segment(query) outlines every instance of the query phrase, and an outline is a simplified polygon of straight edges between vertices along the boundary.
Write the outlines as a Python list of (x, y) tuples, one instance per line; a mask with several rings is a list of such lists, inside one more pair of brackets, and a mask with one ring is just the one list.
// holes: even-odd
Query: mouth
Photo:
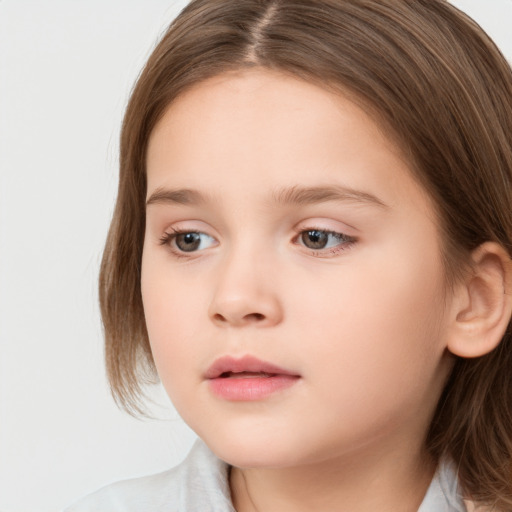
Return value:
[(218, 359), (210, 366), (205, 374), (205, 379), (210, 379), (236, 377), (248, 377), (257, 375), (260, 377), (267, 377), (279, 375), (299, 376), (292, 371), (282, 368), (268, 362), (260, 360), (252, 356), (247, 355), (241, 358), (235, 358), (228, 356), (222, 357)]
[(292, 386), (300, 379), (300, 375), (292, 371), (277, 366), (271, 363), (257, 359), (252, 356), (246, 356), (240, 359), (229, 357), (223, 357), (215, 361), (205, 373), (205, 378), (208, 382), (211, 391), (218, 397), (231, 401), (248, 401), (261, 400)]
[(224, 372), (217, 378), (253, 378), (257, 377), (262, 378), (266, 378), (275, 376), (276, 374), (269, 373), (263, 372), (250, 372), (246, 371), (240, 372), (233, 372)]

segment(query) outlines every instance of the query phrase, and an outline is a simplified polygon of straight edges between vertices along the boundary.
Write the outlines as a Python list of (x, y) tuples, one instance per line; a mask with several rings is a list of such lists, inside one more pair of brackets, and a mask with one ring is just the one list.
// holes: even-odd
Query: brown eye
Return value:
[(184, 252), (190, 252), (194, 251), (198, 249), (201, 243), (201, 237), (200, 233), (190, 232), (185, 233), (177, 234), (174, 241), (177, 248)]
[(321, 250), (328, 249), (332, 251), (336, 251), (344, 249), (351, 245), (355, 240), (354, 238), (342, 233), (317, 229), (308, 229), (310, 230), (305, 230), (300, 233), (298, 239), (301, 245), (312, 250)]
[(191, 253), (201, 251), (217, 245), (217, 241), (211, 236), (203, 232), (195, 231), (181, 231), (173, 228), (170, 233), (166, 232), (160, 239), (160, 244), (164, 246), (168, 246), (172, 253), (173, 253), (177, 256), (185, 254), (182, 253)]
[(302, 233), (301, 236), (302, 241), (305, 246), (311, 249), (322, 249), (326, 247), (328, 243), (329, 239), (329, 233), (324, 231), (314, 230), (310, 230)]

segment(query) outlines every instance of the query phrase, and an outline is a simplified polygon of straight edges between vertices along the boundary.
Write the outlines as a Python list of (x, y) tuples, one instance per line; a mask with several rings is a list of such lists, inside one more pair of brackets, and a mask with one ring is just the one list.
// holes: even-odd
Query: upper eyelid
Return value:
[[(151, 223), (154, 227), (153, 229), (165, 231), (194, 232), (199, 232), (204, 233), (217, 239), (220, 239), (220, 234), (218, 230), (214, 228), (210, 221), (202, 220), (203, 214), (196, 218), (192, 217), (176, 218), (169, 222), (171, 220), (166, 214), (167, 219), (155, 217)], [(300, 220), (289, 225), (290, 229), (296, 232), (314, 229), (336, 233), (346, 234), (350, 233), (355, 235), (361, 230), (346, 220), (337, 219), (329, 215), (307, 216)], [(221, 230), (225, 230), (227, 226), (222, 220)], [(280, 217), (279, 222), (288, 222), (285, 217)], [(162, 221), (167, 225), (164, 226)]]
[[(347, 234), (347, 232), (357, 232), (360, 230), (352, 225), (344, 221), (327, 218), (317, 217), (319, 218), (313, 218), (310, 220), (302, 221), (296, 224), (297, 228), (296, 227), (297, 231), (304, 231), (316, 229), (320, 231), (332, 232), (333, 233)], [(335, 226), (332, 225), (334, 222)]]
[[(296, 234), (314, 230), (332, 234), (342, 235), (348, 237), (354, 238), (354, 235), (347, 234), (348, 232), (356, 229), (348, 226), (349, 229), (340, 229), (319, 225), (319, 223), (312, 222), (311, 224), (307, 223), (300, 223), (298, 227), (293, 227), (293, 232)], [(221, 238), (217, 235), (212, 234), (207, 230), (199, 228), (186, 228), (170, 226), (162, 230), (163, 235), (174, 235), (186, 233), (191, 233), (204, 234), (215, 239)]]
[(164, 228), (157, 231), (161, 233), (161, 238), (165, 237), (169, 237), (173, 238), (177, 236), (177, 235), (191, 233), (202, 234), (214, 239), (218, 241), (219, 237), (215, 234), (212, 234), (207, 230), (203, 228), (194, 228), (169, 226)]
[[(343, 230), (338, 230), (319, 226), (315, 225), (307, 225), (298, 229), (294, 229), (295, 235), (310, 231), (319, 231), (334, 235), (339, 235), (351, 238), (355, 237), (350, 235)], [(175, 236), (181, 234), (194, 233), (199, 234), (203, 234), (211, 238), (217, 239), (218, 237), (210, 234), (206, 231), (199, 229), (179, 228), (171, 227), (163, 230), (163, 236)]]
[(341, 229), (323, 226), (313, 223), (309, 225), (307, 224), (303, 225), (296, 229), (296, 233), (300, 234), (301, 233), (311, 231), (319, 231), (330, 234), (343, 236), (349, 238), (357, 238), (353, 235), (348, 233), (355, 230), (352, 228), (345, 229)]

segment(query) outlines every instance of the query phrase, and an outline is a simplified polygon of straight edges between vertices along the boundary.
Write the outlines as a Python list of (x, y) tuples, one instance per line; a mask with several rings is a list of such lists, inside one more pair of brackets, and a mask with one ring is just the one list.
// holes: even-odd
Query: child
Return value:
[(68, 511), (378, 511), (415, 511), (512, 510), (512, 353), (510, 327), (512, 304), (512, 71), (498, 50), (475, 23), (443, 0), (193, 0), (175, 20), (148, 61), (128, 104), (122, 132), (119, 194), (101, 269), (100, 290), (108, 370), (115, 397), (128, 410), (141, 411), (142, 384), (156, 370), (177, 410), (200, 438), (183, 464), (163, 474), (113, 484), (88, 497)]

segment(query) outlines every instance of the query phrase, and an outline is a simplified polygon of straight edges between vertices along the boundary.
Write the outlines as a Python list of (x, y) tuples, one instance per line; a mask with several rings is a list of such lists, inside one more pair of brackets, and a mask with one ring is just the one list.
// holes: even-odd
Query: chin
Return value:
[(218, 433), (213, 433), (210, 439), (208, 436), (201, 436), (204, 441), (216, 456), (230, 465), (241, 468), (272, 468), (283, 467), (294, 465), (297, 461), (298, 450), (276, 438), (275, 436), (270, 437), (260, 436), (243, 435), (237, 436), (230, 435), (223, 436)]

